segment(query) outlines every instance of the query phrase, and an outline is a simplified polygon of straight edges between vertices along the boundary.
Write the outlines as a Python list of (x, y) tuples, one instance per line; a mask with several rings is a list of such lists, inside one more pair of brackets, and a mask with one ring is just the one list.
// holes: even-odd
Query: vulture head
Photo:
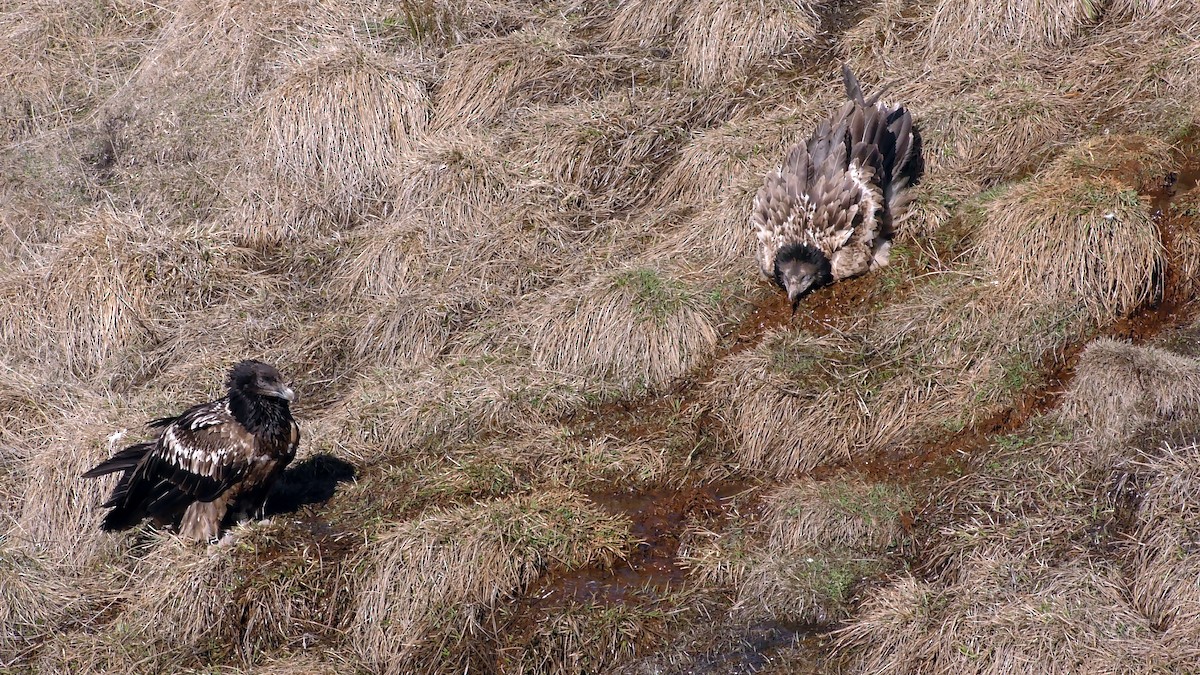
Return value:
[(294, 391), (287, 385), (283, 376), (275, 367), (259, 361), (247, 360), (234, 365), (229, 374), (228, 385), (230, 391), (248, 395), (280, 398), (289, 402), (295, 399)]
[(774, 281), (785, 289), (794, 312), (802, 298), (809, 292), (832, 282), (832, 273), (830, 259), (817, 247), (801, 243), (796, 243), (781, 247), (775, 258)]

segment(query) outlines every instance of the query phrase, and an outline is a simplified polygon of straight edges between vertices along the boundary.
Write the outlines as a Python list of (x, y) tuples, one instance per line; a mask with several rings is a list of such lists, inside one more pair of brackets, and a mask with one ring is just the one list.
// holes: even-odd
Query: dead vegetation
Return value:
[(600, 513), (578, 494), (548, 492), (443, 512), (433, 512), (385, 532), (367, 557), (368, 571), (360, 586), (353, 621), (359, 651), (366, 663), (383, 672), (407, 672), (414, 669), (456, 673), (488, 656), (493, 614), (499, 602), (518, 594), (552, 562), (570, 566), (613, 560), (626, 545), (625, 523)]
[[(1170, 330), (1150, 346), (1139, 341), (1189, 318), (1200, 271), (1195, 146), (1200, 113), (1200, 14), (1188, 0), (829, 1), (389, 2), (7, 2), (0, 1), (0, 509), (0, 670), (22, 672), (729, 672), (773, 665), (781, 672), (1189, 672), (1200, 663), (1195, 553), (1197, 330)], [(274, 362), (295, 379), (306, 452), (352, 461), (358, 476), (265, 523), (238, 526), (225, 545), (195, 550), (150, 527), (112, 536), (95, 528), (110, 481), (78, 481), (78, 474), (136, 436), (144, 422), (216, 394), (228, 363), (247, 356)], [(926, 171), (886, 269), (812, 294), (792, 319), (754, 267), (746, 214), (763, 175), (843, 99), (836, 60), (848, 60), (866, 88), (909, 107), (922, 130)]]

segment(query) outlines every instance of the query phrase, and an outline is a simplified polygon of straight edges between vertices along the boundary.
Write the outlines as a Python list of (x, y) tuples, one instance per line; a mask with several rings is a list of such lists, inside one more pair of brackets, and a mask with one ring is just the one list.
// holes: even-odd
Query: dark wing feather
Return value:
[(145, 455), (153, 449), (155, 443), (139, 443), (127, 447), (118, 452), (107, 460), (81, 475), (81, 477), (88, 478), (98, 477), (119, 471), (132, 469), (142, 460)]
[(256, 444), (254, 436), (236, 421), (221, 401), (221, 405), (190, 410), (165, 428), (156, 446), (138, 470), (139, 477), (167, 481), (172, 487), (201, 501), (210, 501), (240, 478), (252, 463)]
[(121, 529), (135, 523), (146, 515), (172, 517), (193, 501), (209, 501), (214, 499), (245, 475), (254, 460), (256, 440), (230, 413), (225, 398), (216, 401), (191, 408), (166, 425), (157, 441), (133, 470), (124, 475), (108, 505), (114, 507), (104, 521), (104, 529)]

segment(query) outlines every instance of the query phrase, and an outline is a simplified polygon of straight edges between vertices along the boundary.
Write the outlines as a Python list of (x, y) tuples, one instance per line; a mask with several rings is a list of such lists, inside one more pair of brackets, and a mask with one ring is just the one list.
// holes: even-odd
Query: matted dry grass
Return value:
[(1076, 297), (1098, 321), (1125, 315), (1145, 302), (1158, 298), (1162, 291), (1165, 252), (1147, 204), (1133, 190), (1110, 180), (1061, 180), (1049, 177), (1017, 186), (988, 205), (987, 220), (978, 237), (979, 255), (991, 265), (998, 281), (1024, 297), (1039, 295), (1051, 300)]
[(191, 227), (172, 230), (147, 220), (143, 213), (106, 207), (84, 215), (77, 229), (65, 234), (57, 246), (39, 251), (39, 256), (1, 278), (4, 288), (0, 296), (8, 316), (0, 335), (16, 353), (28, 358), (50, 359), (81, 375), (90, 376), (126, 350), (144, 348), (158, 337), (154, 323), (175, 313), (202, 307), (222, 297), (227, 284), (240, 282), (239, 264), (246, 253), (208, 227)]
[[(1195, 670), (1198, 609), (1192, 550), (1194, 358), (1105, 341), (1084, 352), (1054, 438), (1003, 437), (972, 459), (967, 478), (931, 477), (937, 505), (901, 529), (908, 492), (842, 475), (828, 465), (914, 451), (998, 415), (1041, 385), (1051, 357), (1073, 341), (1195, 276), (1189, 197), (1176, 197), (1165, 249), (1142, 197), (1178, 160), (1169, 146), (1191, 138), (1200, 98), (1200, 17), (1186, 0), (812, 3), (794, 0), (543, 3), (423, 0), (377, 3), (274, 0), (76, 5), (0, 3), (0, 311), (0, 558), (0, 668), (49, 672), (530, 671), (637, 670), (640, 647), (666, 647), (644, 670), (718, 669), (774, 658), (782, 669), (838, 669), (793, 647), (761, 652), (751, 624), (841, 623), (846, 663), (873, 672)], [(746, 216), (763, 175), (845, 97), (825, 47), (842, 52), (869, 93), (890, 82), (887, 98), (907, 104), (924, 132), (927, 172), (888, 269), (840, 289), (854, 310), (825, 303), (821, 334), (786, 327), (749, 335), (738, 324), (767, 290), (758, 284)], [(247, 356), (277, 363), (297, 384), (304, 453), (329, 452), (358, 463), (359, 482), (339, 486), (331, 502), (235, 531), (231, 547), (183, 548), (171, 534), (97, 532), (98, 506), (112, 482), (76, 478), (115, 447), (108, 435), (218, 394), (228, 364)], [(666, 596), (642, 587), (627, 606), (565, 605), (527, 613), (525, 590), (548, 569), (611, 565), (634, 546), (629, 520), (611, 516), (580, 495), (730, 478), (787, 482), (721, 502), (721, 513), (681, 524), (690, 577)], [(819, 35), (818, 10), (836, 19), (861, 11), (865, 20), (842, 35)], [(684, 386), (640, 410), (640, 394)], [(603, 403), (628, 403), (610, 429)], [(820, 466), (834, 472), (821, 483), (798, 475)]]
[(1011, 48), (1035, 48), (1045, 46), (1062, 46), (1088, 29), (1099, 17), (1103, 3), (1086, 0), (1002, 0), (998, 2), (941, 0), (930, 11), (925, 49), (955, 57), (975, 56), (1001, 45)]
[(434, 510), (413, 521), (397, 525), (379, 539), (366, 557), (367, 573), (358, 583), (352, 630), (357, 634), (356, 647), (365, 662), (382, 672), (457, 672), (490, 656), (489, 641), (495, 639), (491, 620), (497, 608), (533, 581), (551, 562), (571, 567), (614, 560), (628, 544), (627, 523), (601, 512), (582, 496), (568, 492), (543, 492), (448, 511)]
[(819, 24), (812, 2), (805, 0), (784, 0), (720, 2), (713, 0), (676, 0), (672, 2), (655, 2), (644, 0), (626, 0), (618, 4), (604, 35), (615, 45), (631, 44), (643, 48), (654, 46), (674, 51), (681, 63), (683, 75), (692, 83), (701, 86), (714, 86), (744, 77), (755, 70), (772, 66), (775, 59), (782, 61), (797, 54), (801, 47), (815, 39)]
[(608, 273), (565, 297), (552, 297), (548, 303), (550, 307), (530, 322), (531, 361), (536, 366), (585, 378), (603, 378), (626, 390), (657, 389), (691, 370), (714, 353), (718, 340), (716, 325), (716, 303), (702, 290), (662, 271), (650, 268), (636, 268)]
[(727, 113), (730, 101), (724, 96), (698, 96), (692, 92), (680, 95), (665, 89), (657, 90), (646, 88), (634, 103), (627, 92), (616, 92), (594, 102), (534, 109), (529, 112), (513, 135), (513, 144), (521, 149), (517, 157), (551, 184), (578, 185), (593, 197), (593, 208), (622, 210), (646, 201), (654, 181), (695, 129), (702, 129), (721, 120)]
[(137, 62), (136, 55), (165, 13), (163, 8), (136, 1), (113, 0), (86, 5), (60, 0), (39, 0), (35, 2), (6, 2), (0, 5), (0, 117), (4, 120), (0, 140), (14, 141), (78, 119), (121, 82), (124, 73)]
[(420, 79), (423, 67), (419, 59), (385, 59), (349, 46), (326, 53), (320, 53), (301, 64), (263, 97), (263, 126), (248, 133), (247, 144), (270, 158), (261, 191), (273, 197), (315, 204), (338, 212), (358, 209), (382, 196), (395, 156), (404, 150), (425, 130), (430, 106), (425, 84)]
[(496, 123), (513, 111), (536, 101), (555, 103), (591, 98), (597, 88), (606, 86), (610, 70), (618, 63), (613, 59), (584, 59), (574, 56), (582, 44), (572, 35), (570, 24), (560, 21), (548, 21), (540, 24), (526, 26), (509, 34), (460, 46), (446, 54), (442, 63), (443, 76), (434, 94), (435, 124), (438, 129), (469, 128)]
[(740, 521), (719, 533), (692, 528), (681, 543), (681, 557), (692, 575), (706, 585), (732, 586), (737, 597), (730, 611), (743, 619), (789, 621), (805, 624), (831, 624), (848, 616), (854, 595), (862, 581), (890, 565), (886, 558), (906, 539), (900, 522), (915, 506), (912, 495), (905, 488), (853, 479), (820, 482), (806, 479), (785, 485), (765, 495), (761, 519)]
[(1095, 443), (1124, 446), (1141, 437), (1155, 437), (1163, 419), (1174, 420), (1185, 419), (1200, 412), (1200, 364), (1195, 359), (1155, 347), (1134, 345), (1102, 338), (1090, 344), (1080, 355), (1074, 379), (1061, 408), (1064, 418), (1089, 430)]

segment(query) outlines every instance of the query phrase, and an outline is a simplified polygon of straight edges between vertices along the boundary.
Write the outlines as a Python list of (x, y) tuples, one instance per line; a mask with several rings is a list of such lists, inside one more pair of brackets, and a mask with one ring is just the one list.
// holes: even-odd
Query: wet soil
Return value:
[(597, 491), (588, 494), (589, 498), (608, 513), (627, 516), (632, 522), (631, 533), (639, 542), (626, 558), (611, 566), (597, 565), (574, 569), (551, 569), (525, 594), (530, 609), (544, 609), (572, 602), (587, 604), (618, 604), (647, 601), (681, 588), (688, 573), (677, 558), (681, 535), (689, 522), (720, 528), (729, 499), (749, 488), (745, 482), (725, 481), (677, 489), (673, 488), (628, 489)]

